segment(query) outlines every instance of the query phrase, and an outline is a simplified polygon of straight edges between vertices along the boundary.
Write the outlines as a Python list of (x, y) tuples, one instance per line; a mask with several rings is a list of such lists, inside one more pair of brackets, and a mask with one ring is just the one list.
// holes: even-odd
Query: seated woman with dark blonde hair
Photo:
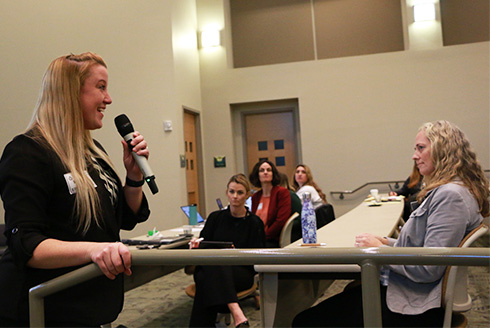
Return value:
[[(229, 310), (233, 316), (236, 327), (249, 327), (248, 321), (239, 305), (237, 297), (238, 292), (248, 289), (253, 285), (255, 272), (253, 266), (197, 266), (194, 275), (196, 286), (196, 291), (189, 327), (214, 327), (217, 313)], [(250, 184), (246, 176), (242, 174), (238, 174), (231, 177), (227, 185), (226, 194), (230, 205), (226, 209), (216, 211), (210, 214), (207, 219), (204, 227), (200, 234), (202, 241), (232, 242), (234, 248), (264, 248), (265, 241), (264, 225), (260, 218), (249, 211), (245, 206), (245, 202), (250, 194)], [(193, 238), (190, 243), (190, 248), (200, 248), (201, 239)]]
[[(417, 198), (419, 205), (402, 228), (398, 239), (376, 236), (366, 233), (356, 236), (355, 247), (457, 247), (466, 235), (479, 226), (483, 219), (489, 215), (489, 183), (470, 145), (463, 132), (453, 124), (446, 121), (436, 121), (422, 126), (416, 136), (413, 158), (424, 180), (424, 185)], [(380, 278), (382, 321), (385, 327), (441, 327), (444, 320), (444, 310), (441, 306), (442, 296), (442, 282), (446, 267), (430, 265), (388, 265), (383, 267)], [(346, 290), (299, 314), (293, 321), (293, 327), (350, 327), (363, 325), (361, 285)]]

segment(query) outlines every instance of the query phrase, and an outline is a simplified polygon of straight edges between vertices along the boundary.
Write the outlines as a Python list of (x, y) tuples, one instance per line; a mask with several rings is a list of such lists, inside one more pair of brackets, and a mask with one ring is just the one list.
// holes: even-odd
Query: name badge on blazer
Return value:
[[(64, 175), (65, 181), (66, 181), (69, 193), (72, 195), (76, 193), (76, 184), (71, 173), (67, 173), (65, 174)], [(97, 186), (86, 170), (85, 172), (86, 176), (91, 180), (95, 188), (97, 187)]]

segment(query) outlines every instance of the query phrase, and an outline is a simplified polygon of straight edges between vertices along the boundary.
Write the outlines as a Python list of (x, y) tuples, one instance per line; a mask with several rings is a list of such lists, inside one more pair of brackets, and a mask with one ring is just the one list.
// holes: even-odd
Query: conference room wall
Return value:
[[(108, 61), (110, 78), (109, 89), (114, 102), (106, 112), (105, 127), (93, 135), (103, 143), (122, 174), (120, 139), (111, 121), (118, 113), (126, 113), (149, 141), (152, 153), (150, 163), (157, 177), (160, 193), (153, 196), (145, 186), (153, 213), (149, 222), (139, 226), (131, 235), (139, 234), (155, 226), (160, 229), (182, 224), (185, 220), (178, 206), (186, 202), (184, 170), (178, 167), (178, 156), (183, 151), (182, 105), (202, 113), (202, 125), (207, 214), (216, 208), (215, 197), (224, 197), (224, 186), (228, 178), (240, 168), (240, 156), (234, 149), (236, 134), (231, 125), (230, 104), (289, 98), (299, 98), (302, 160), (311, 165), (316, 179), (326, 192), (333, 190), (353, 189), (367, 181), (405, 178), (410, 171), (414, 132), (422, 122), (442, 118), (454, 121), (466, 131), (484, 167), (489, 169), (489, 111), (488, 42), (418, 51), (412, 51), (237, 69), (230, 69), (230, 40), (226, 37), (224, 46), (213, 51), (200, 50), (200, 66), (197, 60), (194, 31), (209, 22), (225, 22), (224, 0), (198, 0), (198, 22), (194, 17), (196, 4), (194, 0), (136, 2), (132, 1), (18, 1), (0, 1), (0, 72), (0, 92), (2, 119), (0, 148), (26, 127), (36, 101), (42, 75), (52, 58), (68, 52), (96, 51)], [(351, 208), (366, 194), (367, 190), (359, 196), (340, 201), (330, 199), (339, 215)], [(213, 156), (227, 156), (227, 168), (213, 168)], [(173, 120), (174, 132), (163, 133), (163, 120)], [(0, 208), (0, 222), (3, 222), (3, 208)]]
[[(405, 179), (411, 171), (414, 137), (422, 122), (444, 119), (454, 122), (465, 131), (485, 169), (490, 169), (489, 154), (489, 42), (463, 45), (351, 57), (232, 69), (229, 24), (224, 24), (224, 46), (210, 51), (201, 51), (201, 78), (203, 113), (204, 147), (208, 156), (205, 162), (207, 205), (211, 209), (215, 198), (224, 194), (222, 186), (230, 175), (243, 168), (243, 155), (235, 150), (234, 143), (241, 138), (240, 131), (233, 130), (230, 104), (297, 98), (299, 105), (302, 162), (309, 164), (316, 180), (333, 204), (337, 215), (342, 214), (354, 207), (369, 191), (369, 187), (341, 201), (330, 196), (330, 191), (355, 189), (367, 182)], [(205, 0), (198, 8), (198, 25), (225, 21), (226, 1)], [(227, 156), (227, 168), (213, 168), (212, 156)], [(378, 187), (384, 192), (389, 190), (386, 185)]]
[[(1, 149), (16, 135), (23, 132), (29, 121), (38, 96), (42, 75), (52, 59), (70, 52), (77, 53), (88, 51), (99, 53), (107, 62), (109, 71), (109, 92), (114, 102), (105, 111), (104, 127), (93, 134), (105, 147), (122, 177), (126, 175), (122, 162), (122, 148), (119, 136), (113, 122), (114, 117), (122, 113), (126, 113), (136, 127), (147, 139), (151, 152), (149, 161), (161, 192), (153, 196), (148, 188), (144, 187), (152, 212), (149, 222), (140, 225), (132, 232), (123, 233), (123, 237), (139, 235), (154, 227), (164, 229), (183, 224), (186, 220), (179, 207), (186, 203), (185, 170), (179, 166), (179, 154), (183, 153), (183, 105), (200, 111), (199, 61), (195, 33), (196, 13), (194, 0), (164, 1), (156, 0), (134, 1), (111, 0), (107, 1), (89, 0), (62, 1), (56, 0), (36, 1), (21, 0), (17, 1), (0, 1), (0, 83), (1, 115), (0, 145)], [(163, 120), (173, 120), (173, 132), (164, 132)], [(4, 221), (3, 205), (1, 206), (0, 222)]]

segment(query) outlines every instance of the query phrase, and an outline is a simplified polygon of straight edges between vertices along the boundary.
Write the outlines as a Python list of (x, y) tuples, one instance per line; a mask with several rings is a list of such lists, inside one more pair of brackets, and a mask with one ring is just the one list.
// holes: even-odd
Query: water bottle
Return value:
[(316, 232), (317, 228), (316, 223), (316, 217), (311, 198), (311, 194), (306, 191), (303, 195), (303, 204), (301, 216), (302, 234), (304, 244), (313, 244), (317, 243), (317, 239)]
[(189, 206), (189, 224), (192, 225), (197, 225), (197, 205), (195, 204)]

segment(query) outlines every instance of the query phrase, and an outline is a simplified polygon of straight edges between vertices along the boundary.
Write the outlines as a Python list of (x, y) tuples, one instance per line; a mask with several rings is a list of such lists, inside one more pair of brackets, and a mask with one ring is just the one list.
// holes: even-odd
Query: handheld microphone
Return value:
[(144, 156), (140, 156), (133, 152), (132, 151), (133, 146), (129, 143), (133, 140), (133, 135), (134, 129), (129, 119), (125, 114), (121, 114), (115, 118), (115, 124), (119, 133), (127, 143), (137, 164), (143, 173), (144, 179), (147, 183), (152, 193), (155, 194), (158, 192), (158, 188), (155, 182), (155, 177), (151, 170), (147, 160)]

